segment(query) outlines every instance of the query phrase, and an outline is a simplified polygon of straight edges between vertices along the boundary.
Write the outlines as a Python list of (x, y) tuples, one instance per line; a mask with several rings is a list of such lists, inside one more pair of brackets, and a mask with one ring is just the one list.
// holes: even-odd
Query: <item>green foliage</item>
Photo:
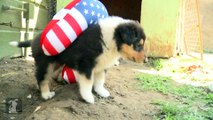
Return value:
[(154, 104), (160, 106), (160, 112), (158, 113), (156, 117), (158, 117), (155, 119), (159, 118), (169, 120), (175, 120), (179, 118), (189, 111), (186, 107), (181, 105), (174, 102), (157, 101), (155, 101), (151, 104)]
[(205, 100), (212, 101), (210, 102), (213, 106), (213, 93), (209, 93), (209, 94), (205, 96)]
[(213, 51), (211, 50), (205, 50), (204, 48), (204, 53), (213, 53)]
[(139, 86), (141, 89), (146, 90), (152, 90), (162, 92), (163, 94), (167, 94), (169, 90), (170, 85), (169, 81), (172, 79), (169, 77), (164, 77), (157, 75), (144, 74), (140, 74), (138, 77), (139, 82), (140, 80)]
[(171, 78), (172, 77), (166, 77), (158, 75), (142, 74), (141, 74), (137, 76), (137, 78), (139, 82), (138, 87), (142, 90), (151, 90), (163, 93), (164, 94), (168, 94), (173, 96), (177, 99), (176, 100), (172, 102), (164, 101), (156, 101), (152, 103), (160, 107), (160, 112), (156, 115), (155, 119), (176, 120), (198, 120), (209, 119), (213, 119), (213, 94), (211, 93), (207, 93), (207, 91), (202, 87), (195, 87), (187, 85), (176, 85)]
[(148, 64), (150, 66), (157, 70), (159, 70), (163, 68), (163, 60), (162, 59), (150, 58)]
[(202, 113), (202, 111), (198, 111), (198, 109), (190, 107), (188, 106), (190, 105), (184, 104), (183, 104), (175, 102), (158, 101), (154, 101), (156, 102), (153, 102), (153, 104), (158, 105), (160, 109), (160, 111), (156, 116), (156, 120), (160, 119), (171, 120), (201, 120), (208, 119), (209, 117), (204, 115), (206, 114)]

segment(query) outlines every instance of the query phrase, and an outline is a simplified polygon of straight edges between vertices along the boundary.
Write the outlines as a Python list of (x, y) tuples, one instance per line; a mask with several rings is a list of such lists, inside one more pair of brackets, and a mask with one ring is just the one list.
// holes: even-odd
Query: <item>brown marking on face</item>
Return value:
[[(128, 59), (138, 63), (143, 62), (145, 58), (145, 54), (143, 50), (139, 51), (139, 52), (134, 50), (133, 45), (130, 46), (126, 44), (123, 44), (121, 47), (121, 52), (123, 57), (128, 58)], [(142, 39), (140, 42), (141, 45), (144, 45), (144, 41)]]

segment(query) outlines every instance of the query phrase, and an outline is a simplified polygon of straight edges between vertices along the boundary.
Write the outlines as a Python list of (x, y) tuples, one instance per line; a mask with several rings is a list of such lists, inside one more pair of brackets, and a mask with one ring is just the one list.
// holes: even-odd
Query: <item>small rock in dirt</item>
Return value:
[(114, 97), (113, 96), (109, 96), (108, 99), (114, 99)]
[(122, 97), (126, 95), (125, 94), (118, 92), (115, 93)]
[(129, 109), (126, 107), (121, 108), (124, 110)]
[(42, 107), (40, 106), (36, 107), (37, 108), (33, 111), (36, 112)]
[(29, 99), (33, 98), (32, 97), (32, 95), (30, 94), (26, 97)]
[(119, 105), (124, 105), (121, 103), (119, 103)]
[(128, 116), (127, 113), (123, 113), (123, 116), (126, 117)]
[(3, 100), (2, 102), (3, 104), (6, 103), (6, 100)]
[(14, 117), (10, 117), (11, 120), (14, 120), (16, 118)]
[(90, 116), (91, 116), (91, 113), (87, 112), (87, 115)]
[(106, 104), (106, 103), (102, 101), (103, 102), (99, 102), (104, 105)]

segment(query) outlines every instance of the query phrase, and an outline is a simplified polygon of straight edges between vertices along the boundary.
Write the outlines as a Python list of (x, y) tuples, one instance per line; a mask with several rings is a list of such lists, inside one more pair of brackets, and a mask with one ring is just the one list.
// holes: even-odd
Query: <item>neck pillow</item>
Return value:
[(104, 18), (108, 16), (108, 13), (105, 7), (100, 1), (96, 0), (74, 0), (58, 12), (48, 24), (45, 28), (43, 32), (42, 32), (40, 45), (45, 55), (49, 56), (53, 56), (58, 54), (62, 52), (73, 42), (74, 42), (77, 37), (86, 29), (90, 26), (96, 24), (98, 20), (99, 19)]
[[(45, 55), (50, 56), (58, 55), (59, 54), (65, 50), (72, 42), (74, 42), (77, 37), (85, 30), (92, 25), (96, 24), (98, 20), (103, 18), (108, 17), (108, 13), (105, 7), (100, 1), (96, 0), (74, 0), (71, 2), (65, 7), (58, 12), (48, 24), (45, 28), (43, 32), (42, 32), (40, 45)], [(62, 78), (69, 83), (76, 83), (77, 79), (75, 74), (73, 70), (65, 65), (65, 66), (62, 71)]]

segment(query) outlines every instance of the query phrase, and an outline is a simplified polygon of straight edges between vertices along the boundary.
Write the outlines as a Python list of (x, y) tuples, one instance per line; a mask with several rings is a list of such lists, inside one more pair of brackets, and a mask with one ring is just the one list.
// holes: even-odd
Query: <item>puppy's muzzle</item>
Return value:
[(135, 51), (132, 46), (131, 46), (124, 44), (122, 47), (121, 52), (124, 57), (129, 59), (130, 60), (131, 60), (138, 63), (145, 62), (147, 62), (147, 59), (145, 55), (144, 50), (139, 51)]
[(142, 52), (135, 52), (132, 56), (132, 60), (135, 62), (139, 63), (143, 62), (144, 63), (148, 62), (148, 60), (144, 52), (145, 51), (140, 51)]

